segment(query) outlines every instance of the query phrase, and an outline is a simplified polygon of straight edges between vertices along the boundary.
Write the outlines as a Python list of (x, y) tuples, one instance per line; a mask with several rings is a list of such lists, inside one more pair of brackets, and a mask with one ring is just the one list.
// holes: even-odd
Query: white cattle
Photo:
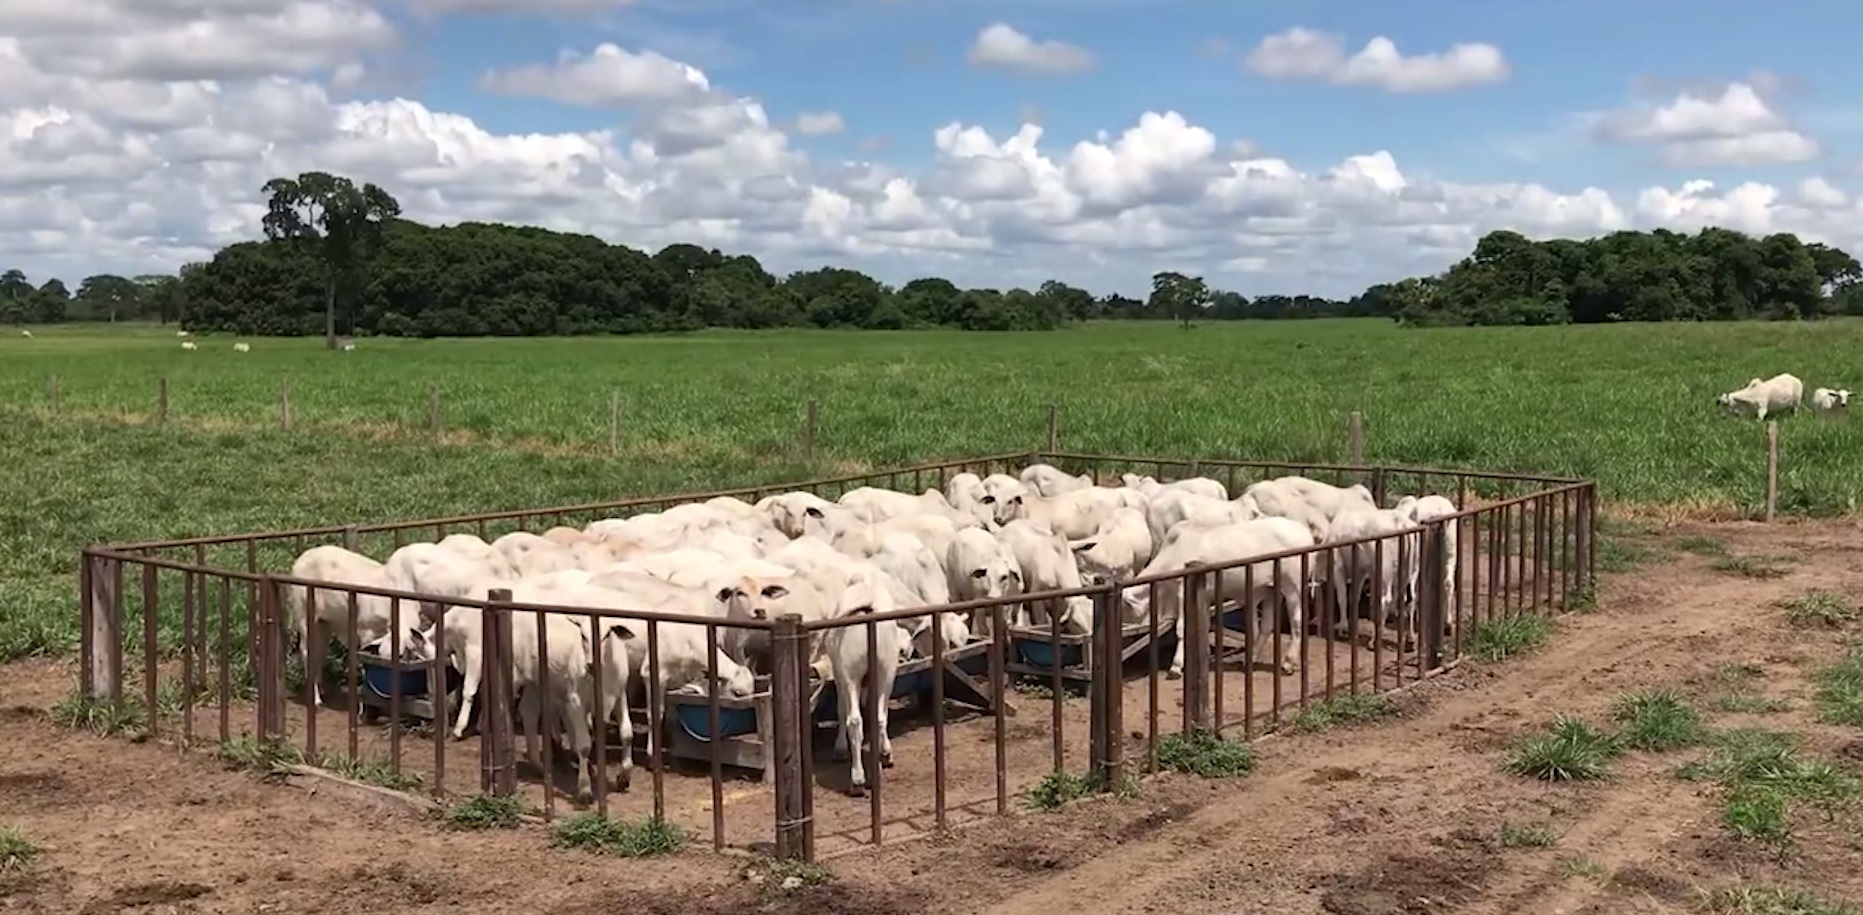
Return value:
[(21, 335), (23, 338), (30, 339), (34, 336), (30, 330), (21, 329)]
[(1342, 512), (1332, 522), (1326, 544), (1338, 544), (1370, 538), (1377, 539), (1330, 551), (1316, 569), (1316, 577), (1327, 584), (1333, 596), (1335, 632), (1350, 634), (1359, 594), (1371, 590), (1374, 623), (1380, 625), (1396, 610), (1401, 647), (1409, 647), (1416, 631), (1414, 601), (1410, 600), (1418, 573), (1420, 540), (1414, 532), (1419, 529), (1408, 509), (1359, 509)]
[(985, 525), (994, 523), (994, 513), (992, 507), (984, 501), (988, 494), (984, 487), (982, 479), (977, 474), (966, 471), (954, 475), (945, 483), (944, 491), (947, 501), (958, 511)]
[[(863, 624), (854, 624), (830, 629), (823, 640), (836, 692), (840, 722), (833, 753), (835, 758), (850, 759), (850, 794), (864, 794), (867, 778), (863, 749), (867, 741), (863, 710), (867, 691), (877, 692), (877, 721), (873, 722), (877, 757), (883, 769), (893, 766), (893, 753), (888, 731), (889, 703), (901, 657), (910, 648), (905, 630), (894, 621), (885, 620)], [(851, 621), (892, 611), (897, 608), (889, 588), (881, 583), (864, 577), (853, 582), (839, 597), (833, 616)], [(868, 653), (870, 627), (876, 654)]]
[(1010, 512), (999, 522), (1005, 524), (1010, 520), (1024, 519), (1046, 528), (1067, 539), (1077, 539), (1090, 535), (1118, 509), (1125, 506), (1120, 496), (1110, 489), (1095, 487), (1066, 493), (1050, 498), (1031, 494), (1014, 496), (1009, 503)]
[[(1301, 579), (1298, 559), (1281, 561), (1278, 580), (1274, 561), (1254, 563), (1221, 570), (1216, 585), (1205, 589), (1202, 607), (1184, 608), (1184, 579), (1157, 582), (1159, 623), (1174, 622), (1179, 641), (1168, 674), (1174, 678), (1181, 677), (1184, 659), (1184, 613), (1206, 612), (1228, 600), (1236, 600), (1244, 611), (1259, 656), (1261, 646), (1273, 644), (1264, 634), (1275, 620), (1274, 610), (1277, 603), (1287, 606), (1295, 636), (1288, 640), (1280, 666), (1283, 673), (1294, 673), (1306, 629), (1301, 599), (1306, 585)], [(1141, 576), (1181, 571), (1199, 566), (1215, 565), (1312, 546), (1314, 540), (1304, 526), (1284, 518), (1268, 517), (1227, 525), (1180, 524), (1171, 543), (1163, 546), (1141, 572)], [(1149, 618), (1152, 584), (1128, 587), (1121, 593), (1129, 619), (1137, 623)], [(1246, 590), (1252, 579), (1253, 592)]]
[[(366, 644), (383, 636), (391, 624), (391, 600), (385, 596), (325, 588), (308, 589), (303, 586), (286, 586), (284, 598), (285, 621), (297, 627), (300, 635), (299, 650), (305, 664), (313, 705), (321, 707), (321, 671), (309, 669), (312, 645), (325, 649), (333, 636), (347, 643), (350, 595), (356, 593), (356, 631), (359, 642)], [(304, 580), (382, 589), (390, 588), (383, 563), (341, 547), (327, 544), (309, 548), (293, 562), (291, 577)], [(416, 608), (409, 607), (404, 618), (412, 621), (418, 619)], [(314, 606), (307, 607), (309, 589), (315, 592)]]
[(192, 341), (182, 341), (181, 348), (185, 351), (195, 351), (198, 347), (196, 343)]
[(1230, 497), (1228, 490), (1220, 481), (1205, 477), (1194, 477), (1162, 483), (1152, 477), (1127, 473), (1120, 476), (1125, 487), (1137, 491), (1147, 498), (1156, 498), (1160, 493), (1172, 491), (1190, 492), (1219, 500), (1228, 501)]
[(1136, 509), (1123, 508), (1115, 512), (1091, 537), (1070, 541), (1068, 545), (1079, 567), (1084, 582), (1097, 585), (1135, 576), (1153, 556), (1155, 542), (1145, 515)]
[[(958, 532), (950, 545), (944, 563), (952, 602), (964, 602), (1011, 597), (1024, 591), (1022, 572), (1013, 555), (986, 531), (970, 528)], [(972, 632), (985, 633), (991, 631), (985, 623), (992, 617), (987, 611), (974, 611), (969, 627)]]
[(846, 493), (838, 500), (840, 505), (847, 508), (864, 521), (875, 523), (891, 519), (928, 514), (952, 520), (968, 520), (971, 516), (954, 508), (939, 490), (927, 490), (917, 496), (874, 487), (860, 487)]
[(1848, 399), (1852, 392), (1846, 389), (1817, 388), (1813, 393), (1811, 403), (1816, 410), (1827, 412), (1846, 410), (1848, 405)]
[(688, 587), (701, 587), (719, 575), (732, 562), (728, 557), (714, 551), (691, 547), (683, 547), (671, 550), (638, 554), (620, 563), (631, 569), (665, 581)]
[[(1423, 525), (1452, 517), (1459, 513), (1457, 506), (1449, 499), (1439, 495), (1429, 494), (1419, 498), (1407, 496), (1400, 500), (1395, 508), (1406, 513), (1416, 524)], [(1441, 582), (1441, 592), (1445, 601), (1453, 600), (1459, 565), (1458, 522), (1453, 520), (1443, 522), (1444, 540), (1444, 559)], [(1454, 624), (1453, 614), (1444, 613), (1444, 635), (1452, 633)]]
[(188, 331), (184, 330), (177, 330), (175, 335), (179, 338), (184, 338), (190, 335)]
[(1794, 410), (1800, 404), (1803, 393), (1803, 382), (1787, 372), (1765, 380), (1753, 379), (1742, 389), (1718, 395), (1716, 403), (1725, 410), (1737, 413), (1752, 411), (1758, 420), (1764, 420), (1770, 415), (1776, 415)]
[(803, 535), (805, 518), (812, 516), (818, 518), (823, 517), (824, 510), (834, 507), (834, 503), (808, 492), (794, 491), (764, 498), (755, 504), (755, 508), (766, 516), (774, 527), (788, 537), (792, 539)]
[(576, 528), (559, 525), (548, 529), (541, 535), (544, 539), (563, 547), (570, 547), (582, 543), (591, 542), (592, 538), (581, 530)]
[(356, 348), (354, 342), (345, 342), (341, 347), (341, 351), (346, 352), (353, 352)]
[(489, 545), (502, 558), (509, 567), (513, 577), (522, 577), (576, 567), (576, 556), (570, 550), (533, 533), (516, 531), (499, 537)]
[[(884, 536), (868, 561), (888, 575), (909, 595), (908, 607), (934, 607), (952, 603), (948, 580), (941, 560), (928, 543), (908, 533), (894, 533)], [(954, 612), (937, 614), (937, 633), (946, 648), (958, 648), (970, 642), (970, 632), (963, 618)], [(912, 641), (911, 646), (918, 655), (929, 657), (932, 651), (933, 628), (929, 616), (900, 621)]]
[[(1064, 539), (1050, 530), (1027, 520), (1017, 519), (1010, 522), (996, 532), (996, 539), (1014, 560), (1021, 574), (1021, 584), (1025, 592), (1076, 590), (1082, 587), (1079, 569)], [(1059, 600), (1043, 600), (1030, 608), (1032, 612), (1026, 619), (1018, 619), (1018, 624), (1042, 627), (1050, 626), (1055, 616), (1060, 616), (1063, 631), (1084, 634), (1092, 632), (1092, 602), (1087, 598), (1079, 595)]]
[(1038, 495), (1049, 497), (1094, 486), (1095, 482), (1090, 474), (1070, 475), (1049, 464), (1037, 463), (1025, 467), (1019, 475), (1020, 482), (1033, 489)]
[(235, 342), (232, 347), (235, 352), (244, 353), (250, 352), (250, 344), (243, 342)]
[[(803, 575), (793, 574), (779, 577), (745, 576), (720, 588), (714, 596), (724, 606), (727, 619), (743, 621), (772, 621), (786, 614), (798, 614), (805, 624), (830, 619), (837, 608), (824, 591)], [(733, 627), (725, 630), (722, 641), (726, 644), (728, 653), (741, 660), (755, 672), (764, 673), (770, 670), (770, 633), (766, 630)], [(809, 663), (820, 673), (822, 643), (818, 635), (810, 646)]]
[(1316, 541), (1325, 541), (1330, 521), (1342, 511), (1378, 508), (1369, 489), (1361, 484), (1340, 487), (1298, 476), (1287, 476), (1250, 484), (1236, 501), (1256, 516), (1284, 517), (1305, 524)]
[(1016, 517), (1014, 502), (1017, 498), (1034, 495), (1034, 490), (1015, 477), (999, 473), (993, 473), (983, 478), (981, 482), (984, 492), (980, 502), (989, 513), (991, 522), (1000, 525)]
[(1252, 512), (1249, 504), (1220, 499), (1185, 489), (1161, 491), (1146, 503), (1145, 518), (1151, 543), (1161, 545), (1172, 528), (1186, 520), (1208, 525), (1223, 524), (1251, 520), (1259, 515)]
[[(419, 542), (407, 544), (394, 551), (383, 565), (384, 575), (390, 589), (444, 598), (464, 598), (470, 596), (474, 587), (483, 580), (503, 577), (507, 570), (494, 564), (472, 558), (440, 544)], [(441, 609), (435, 604), (423, 602), (418, 610), (436, 620)], [(409, 608), (403, 607), (403, 614), (409, 613)]]
[(873, 524), (855, 523), (830, 532), (828, 536), (817, 535), (845, 554), (859, 558), (872, 555), (887, 537), (894, 534), (908, 534), (920, 540), (940, 558), (944, 555), (960, 526), (968, 527), (941, 515), (923, 514), (896, 518)]

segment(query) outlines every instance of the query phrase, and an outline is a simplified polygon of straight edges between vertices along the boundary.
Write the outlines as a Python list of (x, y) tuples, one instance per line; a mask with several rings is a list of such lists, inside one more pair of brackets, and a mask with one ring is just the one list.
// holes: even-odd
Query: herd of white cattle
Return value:
[[(1783, 373), (1767, 379), (1753, 378), (1741, 389), (1717, 395), (1716, 403), (1720, 408), (1741, 414), (1751, 413), (1762, 422), (1770, 415), (1776, 416), (1797, 409), (1803, 402), (1804, 385), (1801, 379), (1789, 373)], [(1852, 392), (1847, 389), (1820, 388), (1813, 391), (1809, 406), (1821, 412), (1847, 411), (1848, 400)]]
[[(1407, 496), (1382, 509), (1363, 485), (1341, 487), (1295, 475), (1256, 482), (1234, 499), (1221, 482), (1200, 477), (1168, 482), (1127, 474), (1116, 487), (1036, 463), (1018, 475), (958, 473), (943, 488), (916, 495), (870, 487), (855, 488), (833, 501), (799, 490), (748, 503), (728, 496), (571, 528), (506, 534), (489, 543), (468, 533), (401, 546), (382, 562), (333, 544), (313, 547), (296, 558), (291, 575), (300, 579), (416, 593), (439, 599), (394, 611), (386, 596), (357, 594), (355, 631), (365, 654), (431, 662), (439, 644), (464, 681), (452, 735), (462, 737), (481, 678), (482, 609), (445, 600), (485, 600), (493, 589), (509, 589), (513, 603), (738, 621), (773, 620), (790, 613), (811, 621), (868, 617), (868, 623), (814, 631), (809, 648), (812, 671), (841, 685), (835, 757), (850, 756), (852, 789), (865, 789), (864, 739), (859, 683), (887, 696), (902, 662), (929, 656), (934, 638), (953, 650), (990, 634), (990, 612), (928, 614), (897, 622), (870, 618), (891, 610), (1075, 589), (1379, 536), (1395, 539), (1332, 550), (1309, 561), (1263, 562), (1216, 572), (1204, 608), (1242, 606), (1254, 632), (1276, 624), (1276, 606), (1288, 608), (1293, 633), (1304, 633), (1303, 597), (1331, 594), (1335, 626), (1348, 626), (1346, 599), (1374, 589), (1377, 621), (1396, 609), (1404, 642), (1415, 636), (1414, 600), (1422, 525), (1455, 515), (1458, 507), (1440, 495)], [(627, 713), (630, 687), (657, 673), (657, 691), (750, 696), (769, 666), (767, 629), (721, 627), (710, 659), (705, 624), (657, 622), (658, 671), (648, 671), (647, 626), (638, 619), (562, 612), (519, 612), (512, 623), (511, 677), (525, 734), (536, 735), (541, 711), (551, 711), (550, 733), (578, 760), (578, 793), (589, 791), (591, 727), (616, 723), (623, 752), (617, 782), (624, 791), (631, 775), (633, 727)], [(294, 587), (286, 591), (286, 614), (306, 647), (349, 635), (350, 591)], [(1121, 589), (1123, 624), (1149, 624), (1154, 596), (1159, 627), (1174, 626), (1180, 638), (1168, 674), (1181, 677), (1183, 578)], [(1090, 632), (1093, 610), (1086, 596), (1014, 603), (1004, 617), (1010, 627), (1059, 625), (1070, 633)], [(1454, 579), (1457, 553), (1451, 522), (1441, 575), (1447, 587)], [(891, 763), (884, 701), (875, 733), (883, 766)], [(1279, 666), (1293, 673), (1302, 639), (1291, 638)], [(404, 620), (398, 638), (390, 632), (395, 611)], [(880, 651), (868, 654), (868, 625)]]

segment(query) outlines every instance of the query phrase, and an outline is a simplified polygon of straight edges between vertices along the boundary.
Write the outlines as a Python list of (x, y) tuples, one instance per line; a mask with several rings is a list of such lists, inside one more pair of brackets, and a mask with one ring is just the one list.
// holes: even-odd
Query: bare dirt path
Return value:
[[(1368, 728), (1264, 740), (1257, 774), (1231, 784), (1160, 775), (1135, 800), (1087, 802), (1061, 813), (1028, 813), (963, 828), (961, 836), (857, 853), (831, 862), (835, 884), (771, 896), (738, 875), (744, 860), (693, 851), (668, 860), (626, 861), (550, 849), (541, 829), (453, 834), (408, 813), (362, 812), (335, 799), (226, 770), (202, 755), (58, 730), (38, 715), (71, 680), (63, 665), (29, 664), (0, 669), (0, 827), (13, 825), (45, 848), (33, 875), (0, 878), (0, 912), (396, 912), (707, 913), (748, 912), (1040, 915), (1133, 912), (1376, 915), (1404, 913), (1698, 912), (1701, 892), (1741, 879), (1801, 885), (1834, 897), (1863, 900), (1862, 835), (1844, 823), (1808, 826), (1793, 862), (1725, 840), (1712, 798), (1670, 773), (1687, 755), (1630, 754), (1609, 782), (1565, 788), (1516, 779), (1499, 769), (1507, 744), (1564, 711), (1603, 723), (1616, 696), (1644, 685), (1686, 689), (1710, 709), (1720, 670), (1745, 664), (1755, 689), (1789, 707), (1761, 714), (1709, 713), (1713, 724), (1749, 724), (1798, 732), (1833, 757), (1863, 751), (1863, 733), (1813, 722), (1804, 671), (1840, 651), (1844, 632), (1793, 632), (1773, 602), (1820, 587), (1863, 599), (1862, 537), (1853, 522), (1681, 527), (1641, 536), (1657, 554), (1642, 568), (1605, 579), (1597, 613), (1565, 618), (1553, 642), (1537, 653), (1491, 667), (1471, 666), (1405, 695), (1403, 719)], [(1790, 558), (1771, 579), (1712, 569), (1714, 557), (1678, 550), (1687, 537), (1702, 552)], [(1506, 825), (1544, 825), (1559, 837), (1551, 848), (1509, 848), (1500, 838)]]

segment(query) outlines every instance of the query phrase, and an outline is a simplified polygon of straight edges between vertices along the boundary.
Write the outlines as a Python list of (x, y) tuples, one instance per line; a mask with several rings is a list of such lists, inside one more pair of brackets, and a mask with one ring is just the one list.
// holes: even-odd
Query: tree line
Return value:
[(1648, 232), (1624, 231), (1586, 240), (1555, 239), (1535, 242), (1513, 231), (1494, 231), (1481, 238), (1471, 254), (1441, 274), (1372, 287), (1362, 297), (1375, 300), (1374, 308), (1410, 325), (1534, 325), (1636, 321), (1715, 321), (1757, 319), (1812, 319), (1838, 314), (1863, 315), (1863, 266), (1846, 251), (1820, 243), (1806, 243), (1790, 232), (1754, 237), (1725, 228), (1705, 228), (1693, 235), (1660, 229)]
[(852, 268), (824, 267), (777, 277), (755, 258), (682, 243), (650, 253), (585, 235), (484, 222), (432, 228), (400, 217), (400, 204), (384, 189), (321, 171), (268, 181), (264, 240), (236, 243), (172, 276), (90, 276), (73, 292), (58, 278), (35, 285), (19, 269), (0, 272), (0, 319), (13, 324), (152, 319), (194, 330), (260, 335), (380, 335), (419, 337), (674, 332), (707, 327), (1042, 330), (1095, 319), (1175, 321), (1379, 317), (1414, 325), (1539, 324), (1813, 317), (1863, 313), (1863, 269), (1847, 252), (1780, 233), (1757, 239), (1731, 230), (1620, 232), (1594, 239), (1533, 241), (1512, 231), (1492, 231), (1469, 256), (1441, 274), (1376, 285), (1346, 301), (1303, 295), (1245, 296), (1181, 272), (1157, 272), (1145, 299), (1091, 292), (1054, 279), (1031, 289), (967, 289), (941, 277), (918, 278), (895, 288)]

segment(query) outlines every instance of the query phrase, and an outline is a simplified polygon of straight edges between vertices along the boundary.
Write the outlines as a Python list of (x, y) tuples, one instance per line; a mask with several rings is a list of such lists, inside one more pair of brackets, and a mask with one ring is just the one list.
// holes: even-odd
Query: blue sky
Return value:
[[(894, 283), (932, 272), (982, 286), (1034, 285), (1049, 276), (1136, 293), (1155, 269), (1192, 270), (1232, 289), (1347, 294), (1371, 282), (1444, 268), (1489, 229), (1581, 237), (1621, 228), (1728, 226), (1863, 246), (1863, 211), (1857, 202), (1863, 114), (1850, 47), (1863, 10), (1812, 0), (1771, 16), (1731, 0), (1526, 3), (1152, 0), (250, 0), (197, 7), (135, 0), (14, 0), (0, 21), (0, 96), (13, 144), (1, 151), (0, 255), (49, 271), (170, 269), (256, 231), (256, 189), (269, 174), (322, 167), (385, 183), (418, 219), (537, 222), (650, 248), (682, 239), (758, 255), (779, 272), (833, 262), (870, 270)], [(82, 158), (50, 139), (61, 128), (108, 148), (112, 167), (73, 175)], [(209, 200), (198, 215), (103, 200), (129, 188), (145, 199)], [(572, 71), (601, 47), (630, 69)], [(833, 112), (845, 129), (802, 130), (797, 118)], [(678, 66), (702, 70), (708, 91), (682, 91)], [(1042, 130), (1033, 151), (1009, 142), (1027, 120)], [(992, 28), (1026, 46), (980, 53)], [(947, 124), (979, 129), (938, 145), (933, 134)], [(171, 101), (172, 119), (148, 116), (154, 92)], [(38, 171), (25, 166), (52, 148), (65, 152)], [(219, 43), (210, 56), (190, 36), (212, 33)], [(1396, 61), (1365, 50), (1372, 41), (1395, 48)], [(496, 77), (529, 69), (523, 86)]]

